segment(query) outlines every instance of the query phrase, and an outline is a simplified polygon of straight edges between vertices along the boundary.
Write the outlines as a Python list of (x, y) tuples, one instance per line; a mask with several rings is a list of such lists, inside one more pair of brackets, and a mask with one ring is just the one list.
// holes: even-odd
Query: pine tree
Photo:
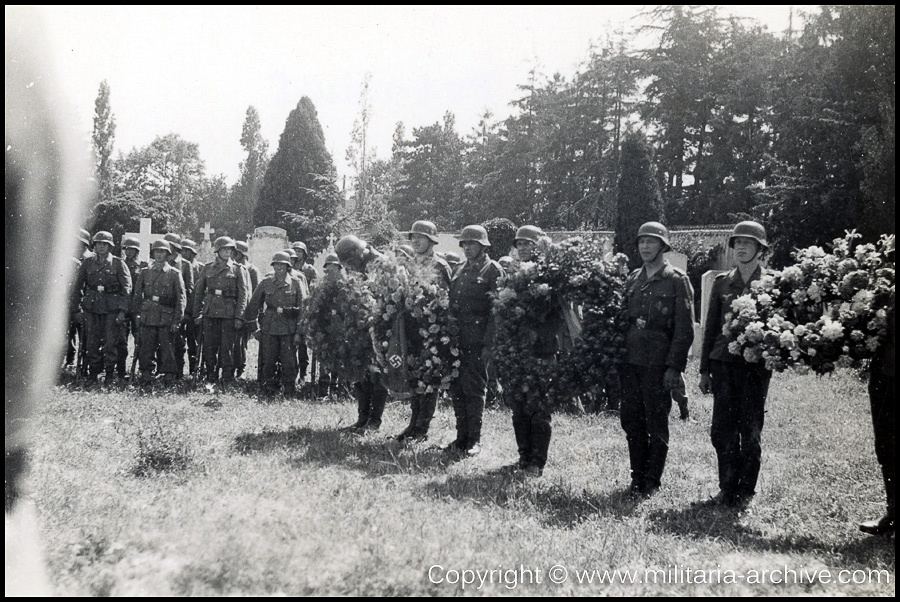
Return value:
[(617, 212), (615, 246), (617, 252), (623, 252), (631, 258), (629, 265), (633, 268), (640, 266), (640, 259), (635, 252), (634, 242), (640, 225), (649, 221), (663, 221), (662, 200), (651, 168), (650, 153), (645, 136), (639, 133), (628, 135), (623, 143), (621, 153), (621, 175), (618, 183), (617, 198)]
[(332, 158), (326, 149), (323, 132), (314, 105), (308, 97), (303, 97), (288, 117), (276, 151), (269, 164), (254, 215), (254, 226), (270, 225), (285, 228), (291, 238), (305, 240), (311, 237), (319, 238), (332, 222), (342, 201), (341, 195), (335, 183), (336, 174)]
[(231, 233), (241, 235), (252, 230), (254, 212), (258, 201), (269, 161), (268, 150), (268, 142), (262, 137), (260, 120), (256, 107), (250, 106), (247, 110), (240, 140), (242, 146), (247, 155), (240, 165), (240, 181), (232, 188), (229, 215), (225, 216), (229, 224), (219, 224)]

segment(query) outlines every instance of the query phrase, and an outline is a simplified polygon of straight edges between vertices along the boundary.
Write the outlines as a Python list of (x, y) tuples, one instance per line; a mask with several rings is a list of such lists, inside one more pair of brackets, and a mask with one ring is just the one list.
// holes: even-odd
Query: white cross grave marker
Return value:
[(203, 240), (207, 241), (211, 241), (210, 235), (215, 233), (215, 229), (210, 228), (210, 222), (205, 222), (204, 227), (200, 229), (200, 232), (204, 234), (204, 238)]
[(329, 249), (333, 250), (334, 249), (335, 235), (332, 233), (330, 233), (327, 239), (328, 239), (329, 243)]

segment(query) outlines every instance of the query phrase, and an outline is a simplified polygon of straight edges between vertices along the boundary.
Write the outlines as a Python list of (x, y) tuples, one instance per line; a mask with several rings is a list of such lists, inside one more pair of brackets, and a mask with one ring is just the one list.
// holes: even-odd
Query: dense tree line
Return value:
[[(289, 116), (277, 150), (270, 159), (255, 109), (249, 107), (240, 140), (246, 153), (239, 182), (230, 188), (222, 176), (206, 177), (196, 146), (171, 133), (114, 161), (109, 159), (115, 128), (105, 81), (97, 100), (94, 136), (100, 192), (95, 214), (99, 224), (107, 225), (131, 217), (137, 227), (136, 208), (152, 209), (158, 227), (189, 231), (208, 220), (219, 230), (242, 236), (258, 225), (279, 225), (321, 247), (328, 233), (356, 230), (382, 241), (424, 217), (446, 230), (503, 217), (516, 224), (535, 223), (546, 229), (632, 229), (640, 215), (654, 215), (674, 226), (732, 223), (750, 217), (766, 223), (776, 244), (776, 260), (786, 258), (790, 248), (836, 238), (847, 228), (858, 228), (867, 238), (894, 227), (894, 6), (823, 6), (784, 32), (771, 32), (751, 20), (724, 17), (714, 6), (663, 6), (638, 16), (640, 36), (614, 34), (591, 48), (587, 60), (572, 74), (546, 76), (533, 67), (505, 118), (486, 113), (472, 131), (461, 135), (451, 111), (431, 125), (397, 126), (389, 158), (377, 158), (367, 132), (374, 112), (369, 102), (370, 75), (366, 75), (348, 157), (354, 172), (344, 201), (312, 102), (305, 97)], [(625, 175), (638, 173), (653, 183), (622, 182)], [(629, 41), (649, 35), (654, 41), (641, 49)], [(636, 207), (635, 189), (653, 207)]]

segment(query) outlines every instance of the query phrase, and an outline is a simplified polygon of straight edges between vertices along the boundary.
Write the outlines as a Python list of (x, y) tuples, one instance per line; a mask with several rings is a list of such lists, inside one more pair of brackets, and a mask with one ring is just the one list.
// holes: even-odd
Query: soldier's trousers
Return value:
[(456, 421), (457, 438), (456, 443), (460, 448), (469, 449), (480, 442), (482, 419), (485, 401), (487, 378), (485, 363), (483, 359), (481, 346), (474, 348), (460, 348), (460, 359), (459, 376), (451, 385), (450, 389)]
[(117, 348), (118, 340), (118, 327), (115, 322), (116, 313), (101, 314), (89, 312), (84, 312), (84, 330), (86, 346), (85, 360), (91, 375), (98, 375), (105, 369), (109, 374), (115, 371), (118, 352)]
[[(235, 333), (235, 345), (233, 353), (234, 362), (234, 366), (237, 371), (243, 372), (246, 367), (246, 352), (249, 340), (249, 336), (245, 329), (240, 330), (242, 331)], [(262, 347), (262, 342), (260, 342), (260, 347)]]
[(622, 400), (620, 407), (620, 419), (628, 443), (632, 482), (642, 488), (659, 487), (667, 456), (669, 439), (668, 418), (672, 402), (670, 394), (664, 387), (665, 366), (641, 366), (630, 364), (624, 364), (621, 369)]
[(411, 413), (410, 421), (407, 430), (410, 436), (423, 436), (427, 435), (431, 421), (434, 415), (440, 391), (422, 394), (413, 394), (410, 399)]
[(305, 338), (301, 336), (300, 344), (296, 348), (298, 372), (301, 382), (305, 380), (309, 364), (309, 359), (308, 350), (306, 345)]
[(550, 412), (541, 408), (534, 404), (528, 404), (524, 399), (514, 398), (512, 402), (512, 418), (514, 430), (521, 466), (535, 466), (542, 469), (546, 464), (552, 431)]
[(158, 372), (165, 374), (176, 374), (178, 369), (173, 342), (173, 334), (170, 326), (154, 326), (140, 325), (139, 362), (141, 373), (145, 375), (150, 375), (156, 366), (156, 358), (159, 358)]
[[(68, 338), (66, 350), (65, 361), (67, 366), (74, 364), (76, 361), (78, 341), (83, 338), (83, 328), (70, 315), (68, 330)], [(80, 344), (84, 344), (83, 339)]]
[(293, 388), (296, 378), (297, 371), (296, 364), (296, 351), (293, 342), (294, 335), (271, 335), (260, 331), (259, 339), (262, 362), (262, 373), (258, 379), (265, 387), (271, 389), (278, 385), (275, 372), (276, 361), (281, 363), (281, 382), (288, 388)]
[(353, 386), (358, 405), (358, 420), (355, 426), (362, 427), (380, 428), (383, 413), (388, 395), (388, 389), (382, 384), (379, 376), (368, 374), (364, 380), (353, 384)]
[(234, 372), (233, 352), (236, 335), (234, 324), (234, 318), (204, 318), (202, 322), (204, 342), (202, 353), (205, 372), (207, 379), (214, 380), (218, 378), (218, 370), (222, 369), (222, 379), (227, 380), (233, 380)]
[(726, 362), (711, 360), (710, 373), (714, 400), (711, 433), (711, 439), (717, 455), (720, 489), (724, 494), (754, 495), (761, 463), (761, 433), (764, 423), (765, 403), (772, 372), (762, 366), (740, 362)]
[(887, 501), (887, 513), (891, 516), (895, 516), (895, 446), (896, 442), (895, 419), (896, 410), (895, 403), (895, 378), (881, 373), (880, 365), (873, 360), (872, 370), (868, 387), (874, 431), (876, 454), (877, 459), (881, 467), (884, 481)]
[(199, 329), (195, 321), (189, 316), (182, 324), (181, 328), (182, 334), (186, 343), (188, 353), (189, 371), (190, 374), (196, 374), (199, 361), (198, 353), (199, 333)]

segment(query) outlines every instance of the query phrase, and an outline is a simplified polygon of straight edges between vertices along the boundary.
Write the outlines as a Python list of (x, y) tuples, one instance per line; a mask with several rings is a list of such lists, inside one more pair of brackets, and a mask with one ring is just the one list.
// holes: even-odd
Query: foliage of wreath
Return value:
[[(549, 410), (588, 394), (599, 396), (606, 388), (609, 376), (616, 373), (616, 367), (624, 357), (624, 346), (627, 323), (623, 315), (626, 268), (624, 256), (605, 261), (600, 246), (577, 238), (570, 238), (549, 248), (545, 255), (532, 262), (523, 262), (509, 275), (504, 286), (494, 296), (493, 306), (495, 325), (492, 355), (508, 395), (527, 404)], [(555, 357), (535, 352), (542, 348), (537, 327), (556, 321), (568, 332), (561, 320), (564, 311), (579, 314), (582, 331), (569, 346), (564, 344)]]
[(329, 371), (337, 374), (347, 382), (357, 382), (363, 379), (366, 373), (374, 364), (374, 356), (369, 332), (373, 321), (374, 300), (366, 285), (364, 275), (347, 272), (343, 278), (324, 278), (313, 289), (310, 297), (302, 310), (301, 331), (305, 333), (307, 345), (314, 351), (319, 362)]
[(431, 266), (422, 265), (390, 253), (370, 264), (368, 286), (374, 300), (371, 332), (378, 364), (385, 370), (387, 363), (385, 355), (388, 348), (393, 324), (399, 311), (404, 312), (408, 348), (406, 360), (413, 392), (420, 394), (449, 389), (451, 382), (458, 376), (460, 363), (456, 329), (450, 318), (448, 290), (439, 284), (437, 274)]
[(888, 313), (894, 306), (894, 264), (887, 251), (893, 248), (893, 237), (882, 236), (878, 244), (855, 244), (858, 234), (851, 230), (843, 239), (834, 239), (831, 254), (816, 245), (793, 253), (795, 264), (766, 275), (752, 285), (750, 293), (735, 299), (723, 327), (731, 353), (743, 356), (748, 362), (764, 362), (769, 369), (780, 371), (790, 368), (822, 374), (831, 372), (837, 367), (859, 366), (863, 360), (871, 359), (888, 336)]

